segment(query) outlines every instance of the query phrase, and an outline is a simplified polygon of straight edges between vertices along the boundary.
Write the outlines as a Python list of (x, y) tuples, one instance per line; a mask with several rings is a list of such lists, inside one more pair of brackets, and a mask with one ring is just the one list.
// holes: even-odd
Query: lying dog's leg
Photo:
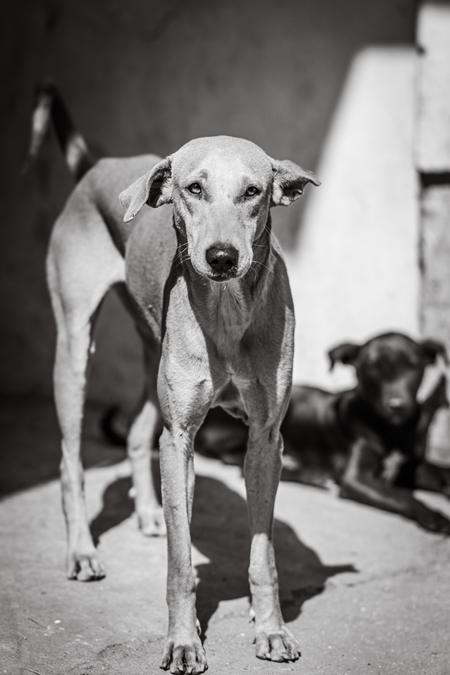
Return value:
[(283, 621), (279, 600), (277, 575), (272, 537), (274, 503), (281, 471), (281, 458), (283, 443), (278, 427), (274, 426), (264, 430), (250, 429), (248, 448), (244, 467), (251, 532), (251, 550), (249, 576), (253, 612), (255, 617), (256, 641), (256, 654), (258, 658), (281, 662), (297, 659), (300, 655), (298, 644)]
[(130, 429), (127, 440), (127, 451), (131, 466), (134, 490), (135, 508), (137, 514), (139, 526), (144, 535), (151, 536), (165, 536), (166, 530), (162, 507), (157, 496), (157, 481), (159, 482), (158, 460), (152, 457), (152, 450), (155, 446), (161, 425), (161, 417), (156, 392), (156, 385), (158, 362), (158, 358), (154, 358), (149, 349), (144, 347), (146, 374), (147, 381), (139, 412)]
[(410, 490), (394, 487), (383, 483), (379, 478), (382, 466), (382, 452), (366, 440), (361, 439), (353, 445), (349, 462), (341, 483), (341, 496), (346, 497), (377, 508), (392, 512), (417, 521), (425, 529), (450, 535), (450, 521), (442, 514), (427, 507), (421, 502), (414, 498)]
[(415, 469), (414, 484), (414, 489), (421, 489), (441, 493), (450, 498), (450, 467), (439, 466), (422, 459)]

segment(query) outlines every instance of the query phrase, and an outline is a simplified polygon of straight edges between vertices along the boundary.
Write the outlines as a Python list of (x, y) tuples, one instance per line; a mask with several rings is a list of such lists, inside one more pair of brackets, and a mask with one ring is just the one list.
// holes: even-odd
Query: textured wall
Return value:
[(419, 49), (418, 68), (416, 143), (416, 160), (419, 171), (431, 173), (450, 171), (450, 6), (449, 0), (431, 1), (427, 0), (421, 3), (417, 27), (417, 41)]
[[(48, 143), (36, 168), (24, 179), (19, 175), (28, 139), (28, 127), (34, 85), (48, 74), (56, 78), (78, 124), (98, 154), (125, 155), (149, 151), (167, 154), (194, 136), (222, 133), (244, 136), (262, 145), (273, 157), (289, 157), (312, 169), (317, 166), (328, 127), (353, 55), (368, 44), (412, 43), (414, 30), (414, 6), (407, 0), (376, 0), (362, 4), (361, 0), (247, 0), (183, 2), (146, 0), (65, 0), (18, 0), (8, 6), (8, 17), (0, 25), (0, 71), (2, 86), (0, 125), (2, 136), (0, 200), (3, 208), (2, 285), (0, 296), (2, 321), (0, 382), (3, 393), (48, 395), (51, 390), (51, 364), (54, 345), (54, 327), (44, 281), (44, 260), (51, 224), (72, 186), (54, 140)], [(91, 396), (100, 400), (133, 397), (140, 377), (139, 348), (127, 318), (112, 299), (99, 323), (100, 349), (93, 366)], [(292, 245), (304, 206), (276, 210), (276, 227), (287, 249)]]
[[(418, 18), (417, 39), (419, 47), (417, 84), (415, 154), (417, 168), (422, 177), (422, 188), (420, 201), (421, 213), (421, 264), (422, 278), (420, 304), (421, 327), (423, 332), (439, 337), (445, 344), (450, 354), (450, 167), (450, 3), (424, 1), (421, 6)], [(432, 432), (431, 438), (438, 459), (449, 462), (450, 411), (440, 411)], [(450, 397), (450, 381), (448, 391)]]

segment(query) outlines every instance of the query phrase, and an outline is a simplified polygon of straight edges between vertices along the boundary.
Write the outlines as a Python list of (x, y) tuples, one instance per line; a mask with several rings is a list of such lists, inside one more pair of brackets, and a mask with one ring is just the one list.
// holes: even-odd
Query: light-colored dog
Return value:
[[(168, 591), (169, 627), (161, 667), (175, 673), (202, 673), (208, 666), (197, 630), (195, 603), (195, 577), (191, 561), (190, 525), (194, 487), (193, 440), (210, 406), (219, 406), (244, 419), (250, 428), (245, 470), (251, 532), (250, 586), (256, 633), (256, 656), (278, 662), (298, 659), (298, 644), (282, 620), (272, 538), (273, 509), (280, 473), (283, 444), (279, 429), (289, 400), (294, 339), (294, 313), (287, 274), (278, 243), (271, 231), (270, 206), (289, 205), (300, 196), (306, 183), (319, 184), (314, 175), (291, 162), (273, 160), (252, 142), (225, 136), (195, 139), (164, 160), (152, 155), (100, 161), (82, 177), (58, 219), (51, 238), (47, 264), (48, 280), (58, 331), (54, 383), (57, 411), (62, 433), (62, 478), (63, 502), (68, 530), (68, 576), (82, 580), (99, 579), (105, 575), (90, 534), (84, 501), (80, 441), (87, 364), (93, 345), (93, 325), (102, 300), (112, 285), (119, 285), (144, 340), (147, 386), (141, 410), (131, 428), (128, 442), (139, 522), (146, 533), (162, 533), (164, 526), (160, 507), (150, 485), (149, 452), (161, 419), (160, 457), (164, 514), (168, 538)], [(73, 174), (79, 177), (89, 165), (84, 142), (74, 130), (54, 87), (43, 87), (36, 110), (32, 153), (36, 154), (52, 111), (56, 128)]]

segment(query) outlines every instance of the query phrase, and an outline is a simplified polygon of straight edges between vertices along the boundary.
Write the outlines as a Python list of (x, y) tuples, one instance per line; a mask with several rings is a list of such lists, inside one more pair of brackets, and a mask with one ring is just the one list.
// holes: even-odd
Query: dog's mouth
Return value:
[(215, 271), (202, 265), (196, 265), (192, 259), (193, 266), (196, 272), (203, 277), (204, 277), (213, 282), (222, 283), (230, 281), (234, 279), (238, 279), (242, 277), (243, 273), (238, 270), (237, 266), (225, 270), (219, 271)]
[(413, 418), (415, 412), (415, 408), (410, 406), (406, 405), (400, 409), (394, 410), (391, 409), (387, 406), (385, 406), (383, 412), (386, 419), (394, 426), (400, 426), (404, 424)]
[(221, 283), (233, 280), (238, 280), (244, 277), (248, 272), (251, 266), (251, 261), (247, 261), (245, 264), (237, 265), (233, 266), (226, 270), (218, 272), (208, 270), (207, 275), (209, 279), (215, 282)]
[(221, 282), (225, 282), (238, 277), (238, 271), (236, 266), (222, 272), (218, 272), (208, 273), (208, 277), (213, 281), (221, 283)]
[(242, 279), (248, 271), (251, 265), (251, 260), (244, 259), (240, 259), (239, 263), (231, 264), (219, 265), (215, 268), (214, 264), (205, 265), (203, 260), (197, 261), (193, 255), (191, 261), (196, 272), (209, 280), (220, 284), (235, 280)]
[(409, 414), (399, 413), (392, 413), (388, 411), (386, 416), (389, 422), (394, 426), (400, 426), (406, 422), (409, 419), (410, 415)]

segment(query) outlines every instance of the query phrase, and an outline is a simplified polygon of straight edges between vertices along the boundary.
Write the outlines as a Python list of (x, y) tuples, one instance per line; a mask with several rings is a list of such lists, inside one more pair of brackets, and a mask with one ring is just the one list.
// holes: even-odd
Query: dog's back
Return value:
[[(152, 288), (153, 293), (161, 301), (156, 303), (162, 306), (163, 282), (167, 277), (176, 248), (176, 239), (172, 225), (172, 206), (165, 206), (158, 210), (145, 209), (131, 222), (123, 223), (123, 209), (117, 196), (139, 177), (162, 160), (156, 155), (143, 155), (126, 158), (106, 158), (96, 161), (92, 155), (85, 140), (75, 125), (58, 89), (50, 80), (37, 87), (32, 123), (31, 136), (25, 170), (29, 168), (37, 158), (46, 135), (52, 123), (68, 168), (77, 184), (60, 215), (52, 234), (51, 243), (52, 259), (48, 260), (47, 266), (50, 284), (55, 283), (59, 273), (55, 266), (55, 253), (63, 259), (71, 258), (74, 274), (87, 268), (86, 261), (91, 260), (94, 265), (118, 269), (113, 276), (120, 278), (121, 259), (126, 258), (135, 277), (151, 270), (150, 280), (156, 278), (162, 280), (158, 288)], [(136, 291), (134, 300), (139, 305), (149, 299), (140, 297), (139, 285), (134, 278), (127, 278), (127, 285)], [(109, 237), (113, 240), (115, 247), (111, 248)]]

